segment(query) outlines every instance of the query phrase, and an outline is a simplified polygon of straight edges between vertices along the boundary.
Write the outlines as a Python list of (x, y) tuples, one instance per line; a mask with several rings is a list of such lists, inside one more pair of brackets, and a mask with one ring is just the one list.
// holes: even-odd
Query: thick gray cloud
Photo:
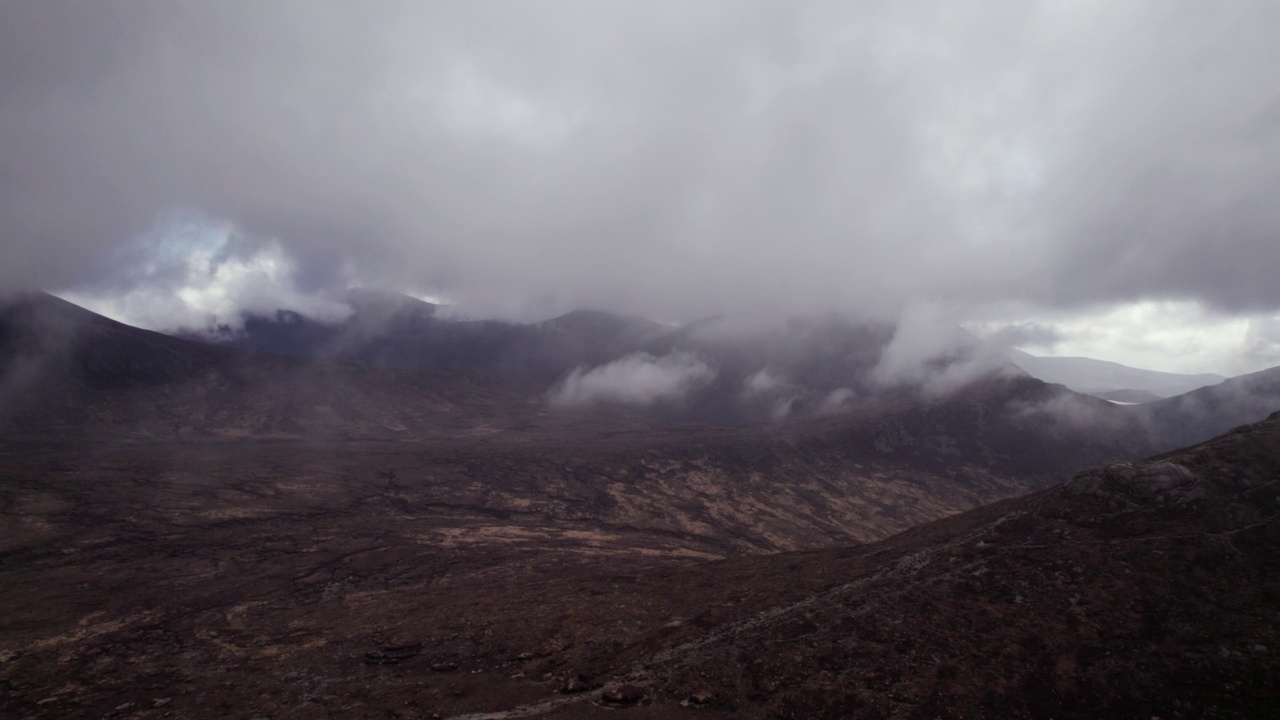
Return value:
[(266, 2), (13, 0), (0, 7), (0, 284), (69, 288), (133, 283), (128, 247), (174, 210), (198, 212), (238, 228), (243, 258), (281, 247), (300, 293), (358, 283), (438, 291), (481, 312), (597, 305), (676, 320), (726, 310), (896, 312), (914, 297), (970, 304), (1021, 302), (1062, 308), (1144, 298), (1193, 300), (1229, 312), (1280, 309), (1280, 204), (1280, 45), (1274, 42), (1280, 4), (1260, 2), (986, 2), (870, 3), (620, 2), (466, 3), (282, 1)]

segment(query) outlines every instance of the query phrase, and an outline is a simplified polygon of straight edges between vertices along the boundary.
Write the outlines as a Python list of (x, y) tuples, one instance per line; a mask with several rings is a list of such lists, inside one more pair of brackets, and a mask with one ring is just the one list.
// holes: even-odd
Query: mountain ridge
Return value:
[(1014, 363), (1034, 376), (1051, 383), (1061, 384), (1081, 393), (1097, 395), (1122, 391), (1134, 391), (1164, 397), (1182, 394), (1206, 386), (1222, 382), (1226, 377), (1212, 373), (1190, 374), (1172, 373), (1136, 368), (1119, 363), (1083, 357), (1037, 356), (1015, 349), (1005, 351)]

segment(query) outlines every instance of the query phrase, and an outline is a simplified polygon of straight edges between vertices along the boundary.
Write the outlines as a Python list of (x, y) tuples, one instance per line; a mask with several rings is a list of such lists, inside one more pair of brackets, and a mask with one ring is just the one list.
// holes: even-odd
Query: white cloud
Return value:
[(748, 398), (772, 392), (786, 386), (785, 377), (772, 374), (767, 368), (763, 368), (745, 379), (743, 387), (743, 395)]
[(280, 309), (292, 310), (316, 319), (338, 320), (351, 312), (347, 304), (304, 292), (295, 283), (296, 265), (280, 244), (273, 241), (255, 242), (238, 235), (234, 227), (202, 218), (174, 217), (161, 221), (129, 250), (112, 279), (98, 287), (60, 293), (64, 299), (127, 324), (158, 330), (190, 329), (199, 331), (223, 325), (236, 329), (242, 325), (243, 312), (271, 314)]
[(646, 353), (634, 353), (615, 361), (589, 369), (575, 369), (551, 391), (551, 403), (558, 406), (578, 406), (596, 403), (613, 403), (643, 405), (679, 401), (691, 391), (708, 383), (716, 377), (716, 370), (692, 354), (681, 352), (674, 352), (662, 357), (655, 357)]
[(827, 413), (836, 412), (843, 408), (850, 402), (855, 399), (856, 395), (852, 389), (846, 388), (837, 388), (831, 392), (825, 397), (818, 410), (819, 413)]
[(954, 310), (936, 302), (913, 303), (901, 315), (893, 338), (885, 348), (872, 374), (872, 379), (883, 386), (903, 384), (918, 385), (932, 392), (947, 392), (985, 374), (1008, 367), (1008, 363), (991, 348), (978, 343), (962, 329)]
[(776, 400), (773, 404), (770, 414), (770, 419), (775, 422), (780, 422), (786, 419), (791, 413), (795, 401), (795, 397), (784, 397)]
[[(1209, 4), (1138, 1), (791, 3), (513, 3), (497, 14), (476, 3), (293, 1), (150, 4), (144, 14), (117, 3), (1, 2), (0, 83), (0, 141), (7, 171), (0, 178), (0, 287), (74, 288), (101, 308), (165, 324), (225, 317), (231, 297), (260, 303), (263, 275), (296, 279), (284, 302), (307, 306), (309, 287), (345, 288), (344, 268), (371, 287), (442, 292), (469, 315), (533, 319), (584, 306), (688, 321), (707, 316), (854, 312), (887, 319), (917, 297), (935, 297), (968, 309), (1009, 301), (1053, 308), (1071, 338), (1057, 349), (1168, 369), (1232, 372), (1280, 362), (1270, 324), (1279, 310), (1280, 206), (1280, 124), (1275, 123), (1278, 3)], [(172, 207), (195, 207), (280, 243), (283, 250), (258, 246), (171, 269), (200, 276), (152, 294), (100, 274), (102, 257)], [(1147, 348), (1129, 347), (1146, 329), (1132, 321), (1076, 311), (1140, 298), (1195, 300), (1239, 319), (1227, 328), (1216, 316), (1148, 339)], [(1088, 340), (1113, 320), (1119, 336)], [(1004, 321), (1054, 321), (1026, 313)]]

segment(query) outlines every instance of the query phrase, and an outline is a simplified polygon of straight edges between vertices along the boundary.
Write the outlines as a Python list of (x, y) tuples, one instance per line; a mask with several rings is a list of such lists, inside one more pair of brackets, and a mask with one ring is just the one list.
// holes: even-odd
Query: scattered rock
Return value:
[(573, 644), (564, 638), (555, 638), (546, 642), (537, 649), (536, 654), (539, 657), (544, 657), (556, 654), (566, 650)]
[(1114, 502), (1124, 502), (1157, 500), (1162, 503), (1184, 504), (1205, 498), (1205, 491), (1197, 476), (1185, 466), (1171, 462), (1131, 463), (1126, 462), (1112, 465), (1083, 473), (1067, 483), (1064, 487), (1068, 493), (1108, 498)]
[(604, 691), (601, 696), (601, 700), (606, 703), (624, 705), (629, 705), (638, 703), (645, 698), (644, 690), (638, 686), (632, 685), (621, 685)]
[(587, 675), (579, 674), (565, 680), (560, 688), (559, 692), (563, 694), (571, 694), (585, 692), (597, 687)]
[(455, 662), (441, 662), (433, 663), (430, 667), (431, 670), (437, 672), (451, 672), (457, 670), (459, 666)]
[(365, 665), (396, 665), (419, 655), (422, 647), (420, 643), (414, 644), (382, 647), (379, 651), (365, 653), (363, 661)]
[(706, 705), (712, 703), (715, 699), (715, 694), (709, 690), (697, 690), (689, 695), (688, 701), (693, 704), (700, 705)]

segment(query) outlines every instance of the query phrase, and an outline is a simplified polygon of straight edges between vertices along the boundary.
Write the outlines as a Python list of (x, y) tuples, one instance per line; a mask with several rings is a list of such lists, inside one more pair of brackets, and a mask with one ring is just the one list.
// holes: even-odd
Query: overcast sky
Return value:
[(342, 311), (325, 297), (354, 284), (442, 296), (474, 313), (530, 317), (587, 305), (679, 321), (720, 312), (895, 314), (913, 303), (942, 304), (972, 328), (1007, 331), (1032, 352), (1089, 354), (1160, 369), (1236, 373), (1280, 363), (1280, 3), (1100, 0), (941, 2), (428, 2), (6, 0), (0, 11), (0, 285), (48, 288), (153, 325), (274, 303), (331, 315)]

